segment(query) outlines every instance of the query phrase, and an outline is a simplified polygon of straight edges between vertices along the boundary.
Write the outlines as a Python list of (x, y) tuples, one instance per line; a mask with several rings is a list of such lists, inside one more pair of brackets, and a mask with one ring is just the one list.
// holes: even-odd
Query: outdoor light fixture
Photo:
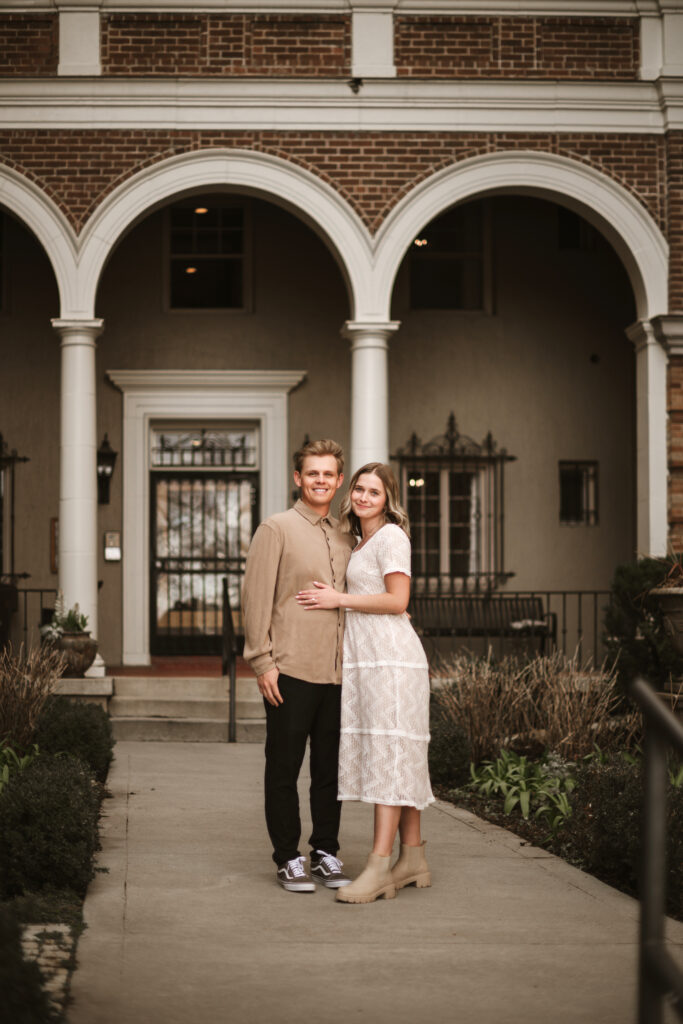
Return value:
[(110, 483), (118, 453), (112, 449), (108, 439), (108, 435), (106, 432), (103, 440), (97, 451), (98, 504), (109, 504), (110, 498)]

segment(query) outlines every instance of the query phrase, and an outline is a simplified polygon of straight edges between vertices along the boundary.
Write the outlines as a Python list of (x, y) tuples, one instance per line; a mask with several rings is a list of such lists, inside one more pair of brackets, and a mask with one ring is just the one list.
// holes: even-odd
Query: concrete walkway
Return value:
[[(298, 1024), (302, 1022), (396, 1024), (627, 1024), (635, 1020), (638, 903), (497, 827), (441, 802), (424, 813), (424, 829), (433, 876), (432, 889), (400, 891), (396, 899), (363, 906), (340, 905), (326, 888), (309, 895), (286, 893), (276, 885), (262, 813), (262, 748), (256, 745), (149, 743), (118, 743), (109, 783), (114, 798), (105, 802), (99, 872), (84, 904), (87, 928), (80, 941), (68, 1024)], [(363, 867), (371, 837), (372, 807), (347, 803), (342, 814), (342, 856), (351, 875)], [(670, 922), (669, 935), (676, 957), (683, 963), (683, 924)]]

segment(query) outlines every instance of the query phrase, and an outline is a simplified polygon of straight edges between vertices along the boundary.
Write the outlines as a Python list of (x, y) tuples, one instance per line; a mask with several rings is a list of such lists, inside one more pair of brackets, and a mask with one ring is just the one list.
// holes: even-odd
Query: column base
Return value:
[(90, 668), (86, 670), (85, 675), (86, 678), (95, 678), (104, 677), (106, 674), (106, 666), (101, 656), (98, 651)]

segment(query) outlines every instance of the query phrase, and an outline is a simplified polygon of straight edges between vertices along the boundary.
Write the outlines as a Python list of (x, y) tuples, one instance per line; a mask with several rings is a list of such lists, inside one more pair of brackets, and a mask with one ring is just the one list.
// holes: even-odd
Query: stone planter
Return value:
[(650, 591), (650, 596), (657, 601), (664, 617), (666, 629), (677, 652), (683, 655), (683, 587), (658, 587)]
[(97, 650), (97, 641), (86, 631), (68, 633), (64, 632), (54, 643), (57, 649), (61, 651), (65, 659), (65, 665), (62, 676), (68, 678), (81, 678), (94, 660)]

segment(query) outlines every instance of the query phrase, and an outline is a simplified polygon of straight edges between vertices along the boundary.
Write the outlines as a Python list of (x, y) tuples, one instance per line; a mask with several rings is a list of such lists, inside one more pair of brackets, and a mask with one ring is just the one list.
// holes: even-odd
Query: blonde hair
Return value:
[(379, 462), (373, 462), (365, 465), (356, 471), (351, 478), (348, 490), (342, 501), (340, 508), (340, 521), (342, 529), (358, 536), (362, 535), (360, 521), (351, 508), (351, 494), (361, 476), (365, 474), (374, 474), (380, 479), (384, 487), (386, 498), (384, 510), (385, 521), (399, 526), (409, 537), (410, 533), (408, 517), (400, 502), (399, 487), (395, 476), (390, 466)]
[(329, 439), (323, 439), (314, 441), (306, 441), (293, 455), (294, 470), (299, 473), (302, 471), (305, 458), (309, 456), (321, 456), (332, 455), (336, 460), (338, 473), (342, 474), (344, 466), (344, 460), (343, 449), (336, 441)]

